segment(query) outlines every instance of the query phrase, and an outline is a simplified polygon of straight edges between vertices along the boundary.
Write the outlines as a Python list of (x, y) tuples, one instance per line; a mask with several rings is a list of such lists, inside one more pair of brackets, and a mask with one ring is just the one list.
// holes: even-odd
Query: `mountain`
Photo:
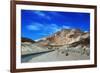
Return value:
[(35, 43), (35, 41), (31, 39), (23, 37), (21, 38), (21, 42), (26, 42)]
[(54, 34), (51, 35), (38, 40), (35, 40), (35, 41), (31, 39), (23, 37), (21, 39), (21, 62), (35, 62), (36, 60), (36, 62), (40, 61), (38, 62), (56, 60), (54, 61), (69, 60), (86, 60), (90, 59), (90, 34), (91, 33), (82, 31), (79, 29), (63, 29), (59, 31), (54, 33)]
[(79, 29), (62, 29), (62, 30), (55, 33), (50, 36), (38, 41), (39, 44), (42, 45), (46, 46), (49, 45), (69, 45), (71, 47), (78, 46), (79, 45), (88, 47), (90, 43), (90, 33), (88, 32), (84, 32)]
[(51, 35), (47, 37), (45, 37), (37, 41), (31, 40), (32, 39), (22, 37), (22, 38), (21, 42), (22, 40), (21, 46), (22, 44), (21, 48), (22, 46), (22, 54), (24, 54), (39, 52), (51, 50), (62, 49), (62, 51), (64, 50), (68, 50), (68, 49), (72, 51), (74, 50), (75, 51), (80, 51), (81, 53), (82, 49), (84, 53), (84, 49), (85, 47), (85, 51), (88, 52), (89, 55), (90, 45), (90, 34), (89, 32), (85, 32), (78, 29), (63, 29), (59, 31), (54, 33), (54, 34)]

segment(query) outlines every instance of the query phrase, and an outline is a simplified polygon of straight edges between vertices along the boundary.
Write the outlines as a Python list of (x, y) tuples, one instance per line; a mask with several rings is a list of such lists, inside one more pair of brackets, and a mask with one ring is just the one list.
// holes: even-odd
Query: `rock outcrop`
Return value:
[(39, 42), (42, 46), (43, 44), (46, 45), (69, 45), (70, 47), (74, 47), (79, 45), (89, 47), (90, 41), (90, 36), (89, 32), (84, 32), (78, 29), (62, 29), (62, 30), (57, 32), (50, 36), (45, 38), (44, 40), (40, 40)]

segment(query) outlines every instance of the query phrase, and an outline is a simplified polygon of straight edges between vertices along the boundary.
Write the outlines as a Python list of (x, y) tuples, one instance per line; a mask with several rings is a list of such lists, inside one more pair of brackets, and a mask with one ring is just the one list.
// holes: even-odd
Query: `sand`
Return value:
[[(84, 55), (86, 54), (81, 55), (80, 53), (70, 52), (67, 54), (68, 53), (59, 52), (59, 50), (53, 50), (55, 51), (45, 52), (47, 53), (42, 53), (34, 55), (27, 56), (25, 60), (25, 57), (24, 60), (21, 62), (34, 62), (32, 63), (37, 62), (48, 62), (59, 61), (63, 61), (76, 60), (89, 60), (90, 56)], [(66, 55), (67, 55), (67, 56), (66, 57)], [(23, 59), (23, 58), (22, 57), (22, 59)]]

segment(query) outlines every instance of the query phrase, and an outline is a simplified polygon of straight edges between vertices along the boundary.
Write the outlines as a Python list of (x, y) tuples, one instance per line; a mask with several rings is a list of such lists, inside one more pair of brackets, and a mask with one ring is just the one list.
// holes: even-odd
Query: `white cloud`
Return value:
[(89, 31), (84, 31), (86, 33)]
[(35, 11), (34, 13), (40, 16), (44, 17), (48, 19), (52, 19), (51, 18), (50, 16), (45, 14), (44, 12), (40, 11)]
[(57, 25), (57, 24), (53, 24), (52, 28), (54, 31), (55, 32), (59, 31), (59, 30), (62, 28)]
[(66, 29), (70, 29), (72, 27), (68, 26), (64, 26), (66, 25), (62, 26), (62, 28)]
[(32, 23), (32, 24), (27, 26), (27, 29), (30, 30), (40, 30), (41, 28), (42, 26), (43, 28), (43, 25), (39, 23)]
[(28, 25), (27, 28), (30, 30), (38, 30), (40, 29), (36, 26), (32, 25)]
[(33, 23), (27, 26), (27, 28), (28, 30), (37, 31), (39, 30), (40, 32), (37, 33), (40, 35), (49, 35), (61, 30), (61, 29), (65, 28), (63, 29), (70, 29), (70, 26), (64, 26), (66, 25), (60, 26), (54, 23), (50, 24), (46, 24), (45, 26), (45, 24), (37, 23), (33, 22)]
[(39, 11), (35, 11), (34, 13), (41, 16), (45, 16), (45, 14), (43, 12)]

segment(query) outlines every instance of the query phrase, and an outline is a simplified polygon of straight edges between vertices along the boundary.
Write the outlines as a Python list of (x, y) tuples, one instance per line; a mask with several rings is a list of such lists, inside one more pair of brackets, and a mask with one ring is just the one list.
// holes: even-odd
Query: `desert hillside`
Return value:
[[(60, 59), (64, 60), (76, 60), (89, 59), (90, 53), (90, 34), (89, 32), (85, 32), (78, 29), (63, 29), (59, 31), (58, 31), (47, 37), (41, 38), (40, 40), (36, 41), (26, 38), (22, 38), (21, 49), (22, 47), (21, 52), (22, 56), (24, 56), (23, 60), (21, 61), (25, 62), (26, 60), (25, 55), (27, 58), (28, 54), (29, 56), (30, 54), (32, 59), (31, 60), (27, 60), (28, 62), (31, 61), (29, 62), (39, 61), (37, 60), (41, 61), (41, 60), (44, 61), (46, 59), (46, 61), (50, 61), (52, 59), (50, 58), (53, 54), (54, 56), (52, 58), (54, 57), (53, 61), (54, 60), (55, 60), (59, 61)], [(43, 60), (41, 55), (39, 57), (35, 58), (32, 55), (34, 55), (34, 56), (38, 54), (42, 54), (43, 54), (43, 58), (45, 58), (44, 60)], [(60, 57), (55, 57), (55, 56), (59, 56)], [(48, 55), (48, 57), (46, 56), (47, 55)], [(63, 59), (62, 58), (63, 56)], [(45, 54), (46, 53), (46, 55)]]
[(57, 32), (52, 35), (50, 35), (50, 36), (43, 39), (39, 41), (40, 45), (44, 45), (43, 44), (48, 46), (49, 45), (63, 45), (61, 46), (66, 45), (71, 47), (75, 47), (80, 45), (80, 46), (89, 48), (90, 40), (90, 36), (89, 32), (84, 32), (78, 29), (62, 29), (62, 30)]

